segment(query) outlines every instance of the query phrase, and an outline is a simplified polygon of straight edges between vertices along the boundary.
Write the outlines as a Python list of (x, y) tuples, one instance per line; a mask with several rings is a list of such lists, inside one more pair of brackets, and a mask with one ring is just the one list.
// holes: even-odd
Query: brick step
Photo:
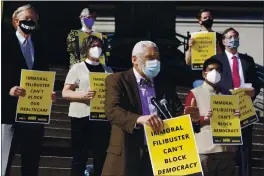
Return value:
[(51, 119), (56, 120), (69, 120), (68, 112), (60, 112), (52, 111), (51, 114)]
[(71, 122), (69, 117), (68, 119), (62, 120), (58, 120), (52, 119), (50, 120), (50, 124), (45, 125), (45, 127), (56, 128), (65, 128), (70, 129), (71, 127)]
[[(62, 168), (71, 168), (72, 157), (68, 157), (50, 156), (41, 156), (40, 161), (40, 162), (39, 166), (42, 167)], [(12, 165), (17, 166), (21, 166), (21, 156), (20, 154), (16, 154), (13, 161)], [(87, 162), (87, 164), (91, 164), (93, 163), (93, 159), (91, 158), (89, 158)]]
[(258, 151), (263, 151), (264, 153), (264, 144), (262, 143), (252, 143), (252, 150), (255, 151), (253, 150)]
[(259, 135), (253, 135), (253, 143), (260, 143), (264, 144), (264, 135), (261, 135), (257, 134)]
[(67, 99), (65, 102), (65, 104), (58, 104), (56, 101), (56, 103), (52, 105), (52, 111), (59, 112), (64, 112), (68, 113), (69, 109), (69, 105), (67, 104), (66, 103)]
[(264, 128), (259, 128), (254, 125), (253, 126), (253, 135), (264, 135)]
[(71, 148), (71, 138), (69, 137), (65, 137), (49, 136), (44, 136), (43, 143), (43, 147), (55, 147), (56, 150), (56, 147), (61, 148)]
[(70, 138), (71, 136), (71, 129), (69, 128), (54, 128), (45, 126), (47, 127), (45, 127), (44, 136), (54, 136), (59, 138), (63, 137), (61, 138)]
[[(70, 176), (71, 168), (62, 168), (46, 167), (39, 167), (39, 175), (37, 176)], [(10, 176), (21, 176), (21, 166), (12, 166), (11, 171), (11, 172)]]

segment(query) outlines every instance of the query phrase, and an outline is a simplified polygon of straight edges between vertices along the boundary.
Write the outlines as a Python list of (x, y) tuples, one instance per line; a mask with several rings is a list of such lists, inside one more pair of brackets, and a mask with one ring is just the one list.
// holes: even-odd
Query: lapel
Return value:
[(228, 58), (225, 52), (224, 51), (220, 59), (221, 63), (222, 61), (223, 67), (223, 79), (220, 80), (222, 80), (224, 85), (225, 85), (224, 87), (233, 88), (232, 72), (231, 69), (228, 59)]
[(246, 74), (247, 66), (248, 66), (244, 57), (246, 56), (244, 55), (243, 55), (239, 53), (238, 53), (240, 61), (241, 61), (242, 70), (243, 72), (245, 82), (246, 80)]
[(136, 80), (136, 78), (133, 71), (133, 68), (129, 69), (129, 70), (125, 72), (125, 77), (127, 85), (126, 87), (128, 92), (129, 99), (130, 99), (132, 104), (135, 108), (138, 113), (142, 114), (142, 106), (140, 97), (138, 87)]
[(32, 67), (32, 70), (35, 69), (36, 63), (38, 61), (36, 55), (36, 53), (39, 53), (35, 50), (37, 49), (36, 45), (36, 41), (37, 42), (35, 38), (31, 36), (31, 40), (34, 53), (34, 59)]
[(15, 61), (16, 63), (16, 59), (18, 59), (18, 61), (21, 65), (22, 68), (28, 69), (28, 67), (26, 63), (26, 61), (22, 52), (19, 41), (16, 35), (15, 33), (13, 40), (13, 42), (10, 42), (14, 44), (13, 47), (14, 47), (13, 51), (17, 51), (17, 58), (15, 58), (14, 57)]
[(160, 73), (158, 76), (154, 78), (154, 86), (156, 98), (157, 100), (161, 100), (161, 99), (165, 98), (162, 92), (164, 92), (160, 89), (163, 88), (159, 85), (161, 85), (160, 75), (159, 77)]

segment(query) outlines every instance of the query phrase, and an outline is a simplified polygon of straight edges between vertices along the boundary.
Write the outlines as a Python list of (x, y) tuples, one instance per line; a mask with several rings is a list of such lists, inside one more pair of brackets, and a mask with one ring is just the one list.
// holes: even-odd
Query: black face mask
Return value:
[(207, 29), (212, 27), (213, 23), (213, 20), (212, 19), (208, 19), (204, 21), (202, 21), (202, 25), (206, 28), (207, 28)]
[(19, 26), (23, 33), (24, 32), (25, 34), (29, 34), (33, 32), (36, 28), (36, 23), (32, 20), (22, 20), (20, 21), (19, 22)]

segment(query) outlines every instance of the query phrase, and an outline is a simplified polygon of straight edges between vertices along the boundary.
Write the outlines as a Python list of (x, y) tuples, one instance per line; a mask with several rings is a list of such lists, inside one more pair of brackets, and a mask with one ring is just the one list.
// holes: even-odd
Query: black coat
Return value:
[[(24, 57), (17, 37), (15, 31), (10, 34), (2, 34), (2, 74), (2, 103), (2, 123), (7, 124), (13, 124), (15, 120), (17, 103), (18, 97), (11, 97), (9, 94), (10, 89), (15, 86), (20, 86), (21, 69), (28, 69), (25, 58)], [(34, 64), (31, 70), (35, 70), (48, 71), (49, 69), (48, 48), (44, 45), (44, 41), (45, 36), (42, 36), (33, 34), (31, 38), (33, 44), (34, 50)]]

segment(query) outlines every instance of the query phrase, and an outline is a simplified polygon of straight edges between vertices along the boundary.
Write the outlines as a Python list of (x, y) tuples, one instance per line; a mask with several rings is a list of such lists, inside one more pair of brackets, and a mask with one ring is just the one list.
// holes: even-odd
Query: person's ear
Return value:
[(202, 24), (202, 22), (200, 18), (198, 21), (198, 22), (201, 26)]
[(137, 57), (136, 56), (132, 56), (132, 61), (133, 65), (137, 65), (138, 64)]
[(16, 29), (19, 25), (19, 21), (16, 17), (14, 20), (14, 24), (16, 27)]
[(202, 74), (203, 78), (206, 79), (206, 77), (207, 73), (203, 71)]
[(225, 39), (222, 39), (222, 43), (225, 47), (226, 46), (225, 43)]

